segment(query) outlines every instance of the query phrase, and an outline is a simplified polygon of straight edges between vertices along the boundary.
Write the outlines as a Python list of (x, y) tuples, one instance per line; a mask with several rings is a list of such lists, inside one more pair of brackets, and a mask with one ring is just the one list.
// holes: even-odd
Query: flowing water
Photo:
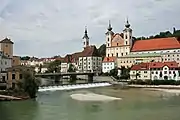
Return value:
[[(161, 95), (165, 93), (154, 91), (149, 91), (142, 89), (132, 89), (122, 90), (114, 89), (109, 87), (107, 88), (97, 88), (80, 90), (70, 91), (62, 91), (46, 92), (42, 92), (38, 93), (38, 96), (36, 100), (17, 101), (7, 102), (0, 102), (0, 120), (180, 120), (180, 96), (167, 96)], [(74, 93), (79, 93), (84, 91), (97, 93), (111, 96), (116, 97), (121, 97), (123, 100), (108, 102), (86, 102), (78, 101), (71, 99), (70, 95)]]

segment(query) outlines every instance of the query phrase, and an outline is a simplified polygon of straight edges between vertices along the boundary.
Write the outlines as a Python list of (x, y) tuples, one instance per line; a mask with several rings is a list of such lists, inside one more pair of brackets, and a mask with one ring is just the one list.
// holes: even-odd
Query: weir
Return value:
[(68, 90), (77, 89), (89, 88), (100, 87), (111, 86), (111, 84), (107, 82), (105, 83), (96, 83), (82, 84), (73, 85), (69, 85), (59, 86), (61, 85), (57, 86), (53, 86), (43, 87), (39, 87), (39, 91), (38, 89), (39, 92), (50, 91), (55, 91), (62, 90), (60, 91), (64, 90)]

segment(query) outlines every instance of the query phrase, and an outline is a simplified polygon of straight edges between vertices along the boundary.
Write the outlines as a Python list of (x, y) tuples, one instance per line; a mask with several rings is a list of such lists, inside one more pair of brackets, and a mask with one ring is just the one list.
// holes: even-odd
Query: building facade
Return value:
[(116, 57), (105, 57), (102, 63), (102, 72), (104, 73), (108, 73), (113, 69), (117, 67), (117, 64)]
[(81, 72), (94, 72), (101, 73), (102, 69), (102, 58), (99, 54), (98, 51), (95, 46), (89, 46), (84, 49), (79, 57), (78, 66), (78, 71)]
[(23, 73), (25, 72), (29, 72), (33, 74), (34, 74), (34, 67), (30, 67), (19, 65), (20, 66), (15, 66), (8, 68), (7, 69), (7, 79), (8, 77), (7, 82), (7, 89), (11, 88), (15, 88), (15, 87), (18, 82), (19, 81), (23, 79)]
[(173, 61), (175, 62), (158, 62), (144, 63), (140, 63), (132, 66), (130, 73), (130, 78), (133, 80), (138, 80), (136, 79), (145, 80), (180, 80), (180, 69), (177, 62)]

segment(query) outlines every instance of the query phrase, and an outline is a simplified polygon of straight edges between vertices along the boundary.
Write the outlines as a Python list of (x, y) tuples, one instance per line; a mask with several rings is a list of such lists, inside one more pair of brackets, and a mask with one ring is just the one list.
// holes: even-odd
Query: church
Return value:
[(110, 21), (107, 29), (107, 32), (105, 33), (106, 37), (106, 55), (105, 59), (107, 59), (109, 57), (115, 57), (117, 61), (117, 67), (119, 67), (120, 69), (121, 66), (130, 67), (135, 64), (145, 62), (163, 62), (176, 61), (179, 65), (180, 61), (180, 57), (179, 59), (180, 53), (180, 38), (173, 37), (165, 38), (159, 38), (143, 40), (135, 40), (133, 36), (133, 31), (131, 28), (131, 26), (128, 20), (127, 20), (125, 24), (125, 27), (122, 33), (114, 33)]

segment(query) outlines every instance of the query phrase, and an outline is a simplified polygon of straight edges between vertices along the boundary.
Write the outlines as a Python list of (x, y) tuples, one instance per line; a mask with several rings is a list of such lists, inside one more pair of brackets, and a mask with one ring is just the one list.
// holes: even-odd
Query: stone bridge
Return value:
[(70, 79), (76, 79), (77, 74), (78, 76), (81, 75), (87, 75), (88, 77), (88, 83), (92, 83), (93, 81), (93, 76), (96, 74), (92, 72), (69, 72), (67, 73), (45, 73), (35, 74), (35, 77), (54, 77), (55, 81), (60, 81), (61, 77), (66, 76), (70, 76)]

